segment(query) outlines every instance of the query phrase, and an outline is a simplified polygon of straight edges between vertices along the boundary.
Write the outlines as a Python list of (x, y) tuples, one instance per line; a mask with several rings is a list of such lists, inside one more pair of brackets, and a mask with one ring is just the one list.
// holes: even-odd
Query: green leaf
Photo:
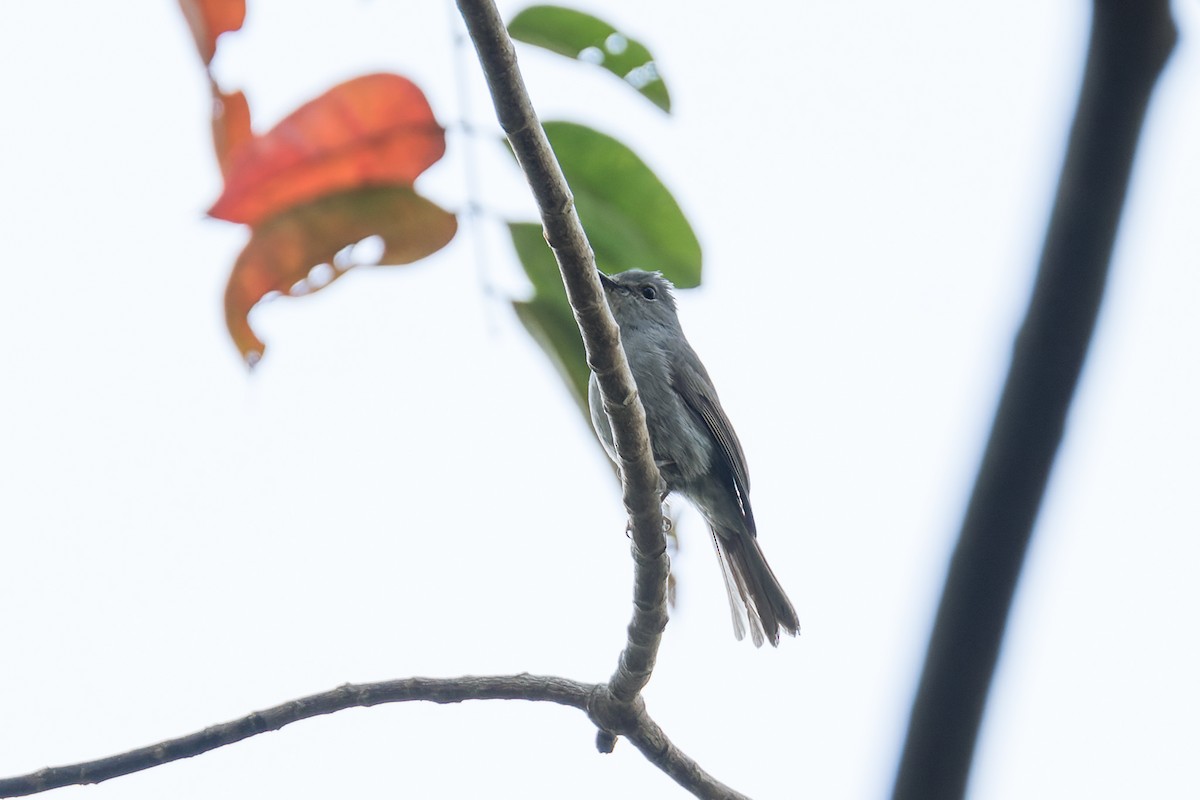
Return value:
[(528, 301), (513, 301), (514, 309), (526, 329), (544, 350), (560, 374), (584, 416), (588, 418), (587, 387), (590, 371), (586, 362), (586, 353), (573, 312), (568, 302), (553, 253), (543, 238), (541, 225), (533, 223), (509, 223), (509, 231), (519, 258), (535, 289), (535, 295)]
[(633, 268), (659, 270), (679, 288), (695, 288), (701, 281), (702, 257), (700, 245), (693, 230), (673, 196), (648, 166), (630, 149), (615, 139), (586, 126), (567, 122), (554, 121), (545, 123), (544, 128), (575, 198), (577, 210), (596, 256), (598, 267), (611, 274)]
[(508, 24), (509, 33), (514, 39), (538, 46), (568, 57), (600, 66), (623, 80), (664, 111), (670, 113), (670, 96), (651, 54), (643, 44), (619, 31), (610, 24), (588, 14), (563, 7), (540, 5), (524, 9)]
[(562, 295), (565, 302), (565, 292), (557, 262), (544, 237), (541, 224), (514, 222), (508, 224), (511, 237), (521, 263), (535, 290), (535, 294)]
[[(693, 230), (668, 190), (633, 152), (612, 138), (584, 126), (563, 122), (548, 122), (545, 128), (574, 196), (577, 208), (601, 269), (614, 273), (635, 267), (661, 270), (678, 288), (692, 288), (701, 282), (701, 250)], [(519, 319), (551, 359), (586, 419), (588, 370), (582, 339), (565, 294), (555, 257), (544, 239), (540, 223), (509, 223), (513, 246), (535, 291), (532, 299), (512, 303)]]
[(564, 296), (536, 295), (528, 301), (513, 301), (514, 310), (526, 329), (547, 355), (566, 384), (571, 395), (586, 420), (590, 419), (587, 397), (587, 388), (590, 375), (583, 343), (572, 311)]
[(536, 296), (530, 301), (513, 301), (514, 310), (525, 327), (543, 349), (559, 372), (581, 412), (588, 418), (587, 388), (590, 372), (587, 366), (583, 344), (572, 312), (564, 297), (562, 303), (542, 296)]

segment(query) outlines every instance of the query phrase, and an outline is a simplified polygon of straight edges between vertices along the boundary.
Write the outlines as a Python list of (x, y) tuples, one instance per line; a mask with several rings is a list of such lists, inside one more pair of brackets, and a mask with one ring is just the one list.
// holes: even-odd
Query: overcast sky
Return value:
[[(360, 271), (314, 297), (270, 303), (253, 318), (269, 350), (249, 375), (225, 333), (220, 298), (245, 231), (203, 216), (221, 188), (208, 134), (208, 84), (174, 2), (1, 3), (0, 232), (6, 250), (0, 327), (0, 775), (12, 775), (142, 746), (349, 681), (526, 671), (602, 681), (612, 672), (630, 610), (631, 565), (618, 490), (591, 432), (507, 303), (528, 292), (497, 219), (534, 217), (528, 194), (501, 148), (472, 52), (455, 53), (456, 19), (448, 3), (252, 1), (245, 31), (223, 38), (215, 71), (225, 87), (246, 89), (260, 131), (332, 84), (367, 71), (399, 71), (421, 84), (451, 136), (447, 155), (418, 186), (450, 209), (466, 207), (465, 152), (473, 147), (490, 218), (464, 228), (449, 248), (414, 267)], [(678, 600), (646, 702), (669, 735), (718, 778), (755, 797), (875, 798), (888, 791), (940, 584), (1030, 285), (1085, 51), (1088, 3), (814, 2), (735, 4), (614, 0), (584, 5), (651, 45), (676, 103), (669, 118), (600, 71), (522, 48), (522, 65), (542, 118), (582, 120), (631, 144), (674, 191), (705, 247), (704, 287), (680, 297), (683, 326), (708, 366), (747, 452), (762, 545), (801, 616), (802, 637), (762, 651), (732, 639), (719, 572), (696, 513), (682, 510)], [(1181, 41), (1154, 99), (1101, 320), (1020, 590), (972, 777), (972, 798), (1179, 797), (1197, 792), (1200, 652), (1194, 642), (1200, 523), (1197, 345), (1200, 333), (1200, 59), (1195, 2), (1179, 2)], [(63, 789), (55, 797), (121, 798), (683, 797), (626, 743), (602, 758), (583, 715), (558, 707), (489, 703), (458, 707), (392, 706), (346, 712), (87, 790)]]

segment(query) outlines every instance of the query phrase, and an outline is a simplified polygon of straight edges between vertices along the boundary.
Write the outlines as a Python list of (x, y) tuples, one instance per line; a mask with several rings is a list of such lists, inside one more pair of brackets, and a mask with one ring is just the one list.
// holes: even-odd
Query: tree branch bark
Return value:
[(636, 566), (633, 618), (629, 626), (627, 642), (608, 686), (614, 697), (621, 703), (632, 703), (649, 680), (666, 620), (666, 582), (669, 566), (664, 539), (659, 490), (661, 480), (651, 452), (644, 411), (620, 340), (619, 330), (604, 299), (591, 249), (574, 206), (573, 198), (529, 98), (507, 30), (493, 0), (458, 0), (458, 5), (480, 59), (499, 120), (538, 203), (547, 242), (553, 250), (585, 344), (589, 366), (596, 373), (613, 428), (620, 467), (625, 505), (632, 522), (632, 548)]
[(621, 716), (607, 721), (616, 727), (655, 765), (695, 796), (713, 800), (744, 800), (744, 796), (718, 782), (671, 742), (647, 713), (639, 700), (633, 704), (614, 704), (605, 684), (590, 684), (553, 676), (522, 674), (505, 676), (469, 676), (454, 678), (413, 678), (365, 684), (346, 684), (333, 690), (301, 698), (178, 738), (104, 758), (65, 766), (43, 769), (26, 775), (0, 779), (0, 798), (22, 797), (66, 786), (93, 784), (199, 755), (261, 734), (276, 731), (292, 723), (356, 707), (369, 707), (381, 704), (418, 701), (445, 704), (477, 700), (519, 700), (556, 703), (586, 711), (593, 720), (616, 713)]
[(1032, 297), (1017, 339), (1007, 379), (950, 566), (909, 724), (893, 795), (896, 800), (959, 798), (965, 794), (975, 744), (1014, 592), (1103, 296), (1111, 254), (1146, 108), (1158, 77), (1174, 45), (1176, 34), (1167, 0), (1096, 0), (1085, 74)]
[(654, 721), (643, 713), (636, 728), (627, 735), (633, 745), (649, 760), (695, 796), (715, 800), (750, 800), (746, 796), (719, 782), (705, 771), (692, 759), (676, 747)]
[(106, 758), (62, 767), (48, 768), (26, 775), (0, 780), (0, 798), (25, 796), (65, 786), (92, 784), (191, 757), (264, 733), (278, 730), (291, 723), (355, 707), (367, 707), (386, 703), (422, 701), (446, 704), (475, 700), (501, 699), (552, 702), (584, 710), (597, 686), (557, 677), (521, 674), (509, 676), (470, 676), (450, 679), (416, 678), (365, 684), (347, 684), (330, 691), (301, 698), (181, 737)]

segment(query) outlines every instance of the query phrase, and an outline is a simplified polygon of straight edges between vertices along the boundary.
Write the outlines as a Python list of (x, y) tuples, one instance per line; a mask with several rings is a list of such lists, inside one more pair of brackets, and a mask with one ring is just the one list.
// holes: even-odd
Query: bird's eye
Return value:
[(657, 296), (656, 289), (650, 285), (641, 287), (641, 293), (644, 298), (648, 300), (656, 300)]

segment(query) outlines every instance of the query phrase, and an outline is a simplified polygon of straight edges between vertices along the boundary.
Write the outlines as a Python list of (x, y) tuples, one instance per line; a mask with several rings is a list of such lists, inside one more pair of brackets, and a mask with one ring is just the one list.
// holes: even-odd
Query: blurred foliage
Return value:
[(598, 18), (576, 10), (556, 6), (540, 5), (530, 7), (517, 14), (508, 25), (509, 34), (516, 40), (539, 46), (565, 56), (596, 65), (619, 77), (668, 114), (671, 106), (668, 89), (660, 74), (655, 60), (645, 45)]
[(383, 253), (376, 263), (396, 265), (417, 261), (444, 247), (458, 230), (456, 217), (418, 194), (409, 186), (395, 185), (359, 188), (323, 196), (316, 200), (290, 207), (253, 227), (250, 240), (237, 258), (226, 288), (225, 305), (227, 326), (240, 352), (252, 367), (261, 357), (265, 347), (249, 326), (248, 315), (256, 303), (277, 294), (299, 297), (318, 291), (360, 264), (337, 256), (364, 239), (377, 236), (383, 245)]
[[(245, 93), (221, 87), (209, 67), (223, 35), (240, 29), (246, 16), (246, 0), (179, 0), (212, 86), (214, 147), (225, 188), (208, 213), (213, 217), (247, 225), (251, 238), (232, 269), (226, 293), (226, 316), (230, 334), (243, 357), (251, 366), (263, 356), (264, 345), (251, 328), (248, 315), (256, 304), (277, 294), (300, 296), (319, 291), (356, 264), (336, 261), (336, 254), (365, 238), (378, 237), (384, 244), (383, 264), (408, 263), (435, 253), (452, 240), (458, 228), (455, 216), (421, 197), (413, 185), (419, 175), (445, 155), (445, 135), (420, 87), (400, 75), (376, 74), (352, 78), (305, 103), (265, 134), (255, 134)], [(545, 130), (563, 169), (600, 267), (610, 273), (632, 268), (658, 269), (681, 289), (699, 285), (703, 258), (697, 237), (673, 196), (643, 159), (612, 136), (570, 121), (546, 122)], [(662, 110), (670, 111), (670, 96), (650, 50), (637, 39), (596, 17), (570, 8), (540, 5), (521, 10), (508, 24), (513, 38), (608, 71)], [(515, 252), (534, 289), (531, 297), (511, 301), (518, 318), (551, 359), (585, 417), (588, 372), (582, 342), (553, 257), (536, 222), (513, 220), (508, 225)]]

